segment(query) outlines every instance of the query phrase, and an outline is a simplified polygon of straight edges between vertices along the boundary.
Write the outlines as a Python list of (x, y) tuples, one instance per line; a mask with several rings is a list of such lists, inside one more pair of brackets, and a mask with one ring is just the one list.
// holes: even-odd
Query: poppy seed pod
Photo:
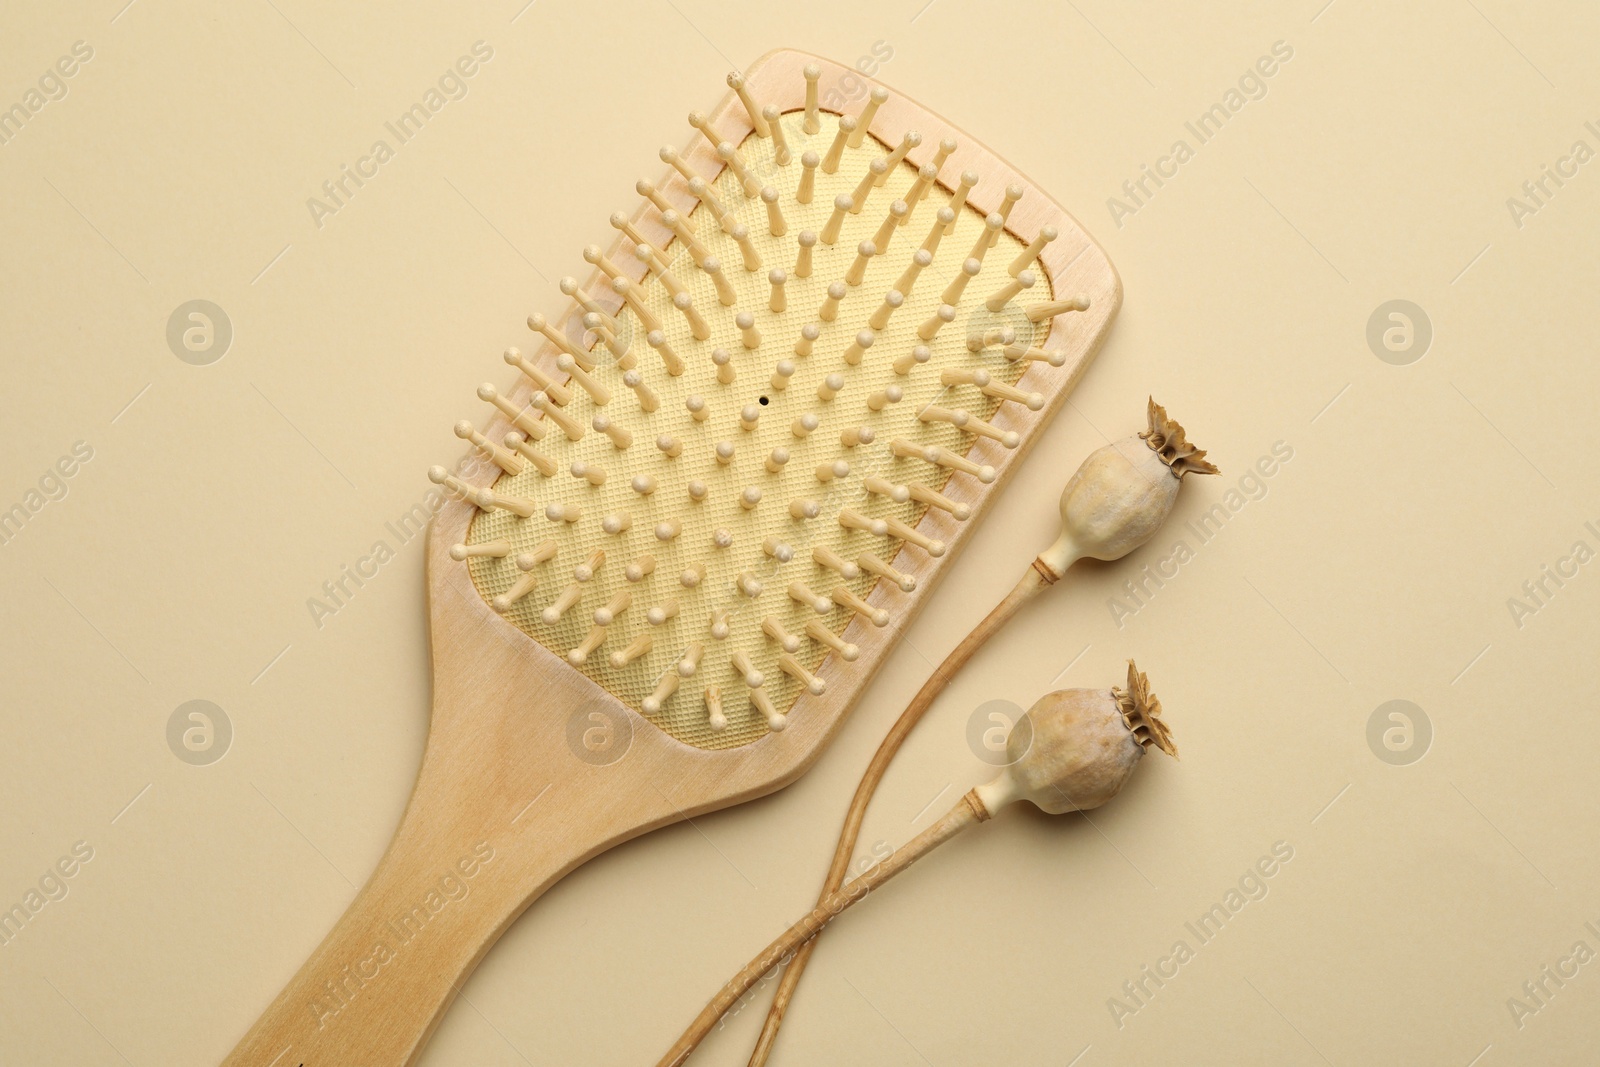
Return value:
[(1148, 430), (1102, 447), (1088, 457), (1065, 486), (1060, 503), (1062, 531), (1057, 541), (1038, 558), (1056, 579), (1075, 561), (1085, 557), (1108, 561), (1118, 559), (1144, 544), (1155, 534), (1173, 508), (1185, 474), (1217, 474), (1219, 469), (1205, 459), (1205, 452), (1187, 442), (1184, 429), (1151, 399), (1148, 404)]
[(1151, 744), (1176, 758), (1177, 752), (1161, 716), (1161, 703), (1150, 691), (1147, 677), (1129, 660), (1127, 689), (1072, 689), (1049, 693), (1034, 704), (1008, 735), (1006, 751), (1011, 763), (997, 779), (974, 790), (990, 813), (1019, 800), (1027, 800), (1049, 814), (1088, 810), (1104, 805), (1120, 791)]

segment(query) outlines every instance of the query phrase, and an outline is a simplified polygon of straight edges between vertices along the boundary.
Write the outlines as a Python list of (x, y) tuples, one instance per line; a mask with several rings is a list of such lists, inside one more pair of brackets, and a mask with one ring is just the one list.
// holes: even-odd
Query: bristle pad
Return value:
[[(852, 562), (864, 551), (893, 562), (902, 542), (839, 524), (840, 509), (916, 526), (927, 506), (865, 491), (868, 476), (942, 489), (950, 477), (976, 482), (915, 457), (896, 458), (890, 444), (897, 439), (965, 454), (976, 438), (947, 422), (917, 419), (929, 403), (1006, 425), (1002, 404), (971, 384), (942, 386), (941, 369), (984, 370), (998, 383), (1013, 383), (1032, 363), (1007, 360), (998, 347), (969, 352), (968, 337), (1009, 326), (1020, 344), (1040, 344), (1052, 323), (1031, 323), (1017, 301), (992, 314), (983, 300), (1010, 280), (1005, 268), (1026, 243), (1004, 231), (961, 297), (956, 318), (927, 343), (917, 336), (984, 230), (984, 216), (968, 206), (869, 348), (847, 352), (921, 247), (958, 176), (947, 171), (846, 294), (833, 321), (817, 321), (830, 284), (843, 280), (918, 173), (903, 161), (857, 214), (847, 214), (835, 243), (815, 243), (810, 275), (794, 273), (800, 232), (822, 233), (839, 194), (851, 194), (887, 148), (871, 136), (845, 154), (832, 175), (816, 169), (810, 203), (796, 202), (804, 151), (826, 152), (837, 132), (837, 116), (824, 113), (820, 132), (806, 135), (797, 110), (781, 118), (793, 160), (777, 167), (773, 140), (750, 135), (737, 149), (757, 181), (777, 189), (786, 233), (770, 236), (768, 208), (760, 197), (747, 198), (735, 171), (726, 167), (713, 184), (718, 199), (747, 230), (761, 269), (747, 270), (741, 248), (703, 205), (694, 211), (695, 236), (717, 260), (739, 299), (728, 308), (679, 240), (660, 251), (712, 331), (702, 342), (654, 273), (636, 287), (687, 370), (674, 377), (631, 309), (616, 316), (644, 381), (661, 397), (657, 410), (645, 414), (605, 345), (595, 340), (590, 356), (611, 396), (603, 408), (577, 388), (563, 412), (586, 430), (575, 443), (554, 432), (537, 444), (559, 467), (549, 479), (530, 468), (498, 479), (494, 492), (537, 502), (531, 519), (498, 509), (475, 517), (467, 543), (510, 540), (512, 555), (468, 559), (475, 585), (491, 601), (522, 579), (515, 556), (550, 538), (560, 547), (554, 559), (536, 565), (537, 588), (510, 607), (505, 617), (562, 658), (593, 635), (596, 612), (627, 590), (632, 603), (612, 620), (600, 648), (575, 667), (637, 711), (694, 642), (705, 646), (698, 668), (647, 718), (684, 744), (718, 750), (756, 741), (771, 729), (731, 661), (741, 651), (762, 677), (762, 691), (781, 714), (806, 690), (777, 663), (783, 650), (761, 627), (769, 615), (794, 635), (816, 618), (836, 634), (873, 624), (842, 605), (820, 616), (785, 592), (797, 580), (826, 598), (839, 585), (866, 599), (879, 579), (868, 572), (849, 579), (814, 562), (813, 548), (823, 547)], [(853, 667), (807, 637), (794, 658), (829, 685), (850, 685)], [(577, 603), (551, 625), (541, 616), (598, 547), (606, 556)], [(713, 731), (701, 695), (707, 685), (721, 685), (727, 726)], [(589, 428), (596, 413), (632, 434), (629, 448)], [(785, 311), (770, 311), (772, 269), (788, 271)], [(891, 365), (924, 342), (933, 357), (900, 376)], [(1026, 295), (1025, 306), (1052, 300), (1051, 279), (1038, 267), (1039, 281)], [(618, 667), (610, 658), (650, 632), (650, 650)], [(549, 521), (544, 510), (554, 503), (582, 509), (577, 522)], [(599, 487), (569, 473), (574, 462), (606, 471)], [(794, 353), (804, 326), (821, 326), (809, 357)], [(731, 352), (734, 381), (723, 385), (712, 351)], [(656, 566), (641, 581), (628, 582), (625, 571), (645, 554)], [(833, 373), (846, 381), (832, 401), (818, 400), (818, 387)], [(843, 458), (849, 475), (820, 482), (817, 468)], [(660, 625), (650, 625), (649, 609), (673, 600), (679, 610)], [(863, 425), (872, 429), (872, 441), (846, 448), (840, 437)], [(806, 412), (819, 418), (817, 430), (799, 439), (790, 428)], [(781, 563), (762, 547), (769, 537), (794, 549), (792, 559)], [(873, 411), (867, 400), (892, 385), (904, 396)], [(783, 359), (795, 366), (785, 388), (773, 389), (774, 368)], [(749, 349), (738, 314), (753, 315), (759, 347)], [(702, 397), (710, 417), (697, 422), (685, 407), (688, 396)], [(797, 499), (821, 505), (815, 518), (792, 517)], [(601, 523), (625, 513), (631, 520), (620, 534), (608, 534)], [(663, 434), (682, 444), (675, 459), (655, 445)], [(704, 578), (687, 588), (680, 577), (698, 562)], [(633, 260), (630, 239), (610, 257), (619, 264)], [(708, 490), (697, 503), (686, 487), (698, 479)], [(655, 479), (648, 495), (633, 488), (639, 475)], [(719, 462), (717, 444), (733, 445), (732, 462)], [(667, 541), (656, 534), (662, 523), (682, 527)], [(788, 451), (786, 464), (769, 463), (775, 448)], [(758, 415), (752, 430), (740, 418), (747, 407)], [(762, 591), (750, 597), (752, 574)]]

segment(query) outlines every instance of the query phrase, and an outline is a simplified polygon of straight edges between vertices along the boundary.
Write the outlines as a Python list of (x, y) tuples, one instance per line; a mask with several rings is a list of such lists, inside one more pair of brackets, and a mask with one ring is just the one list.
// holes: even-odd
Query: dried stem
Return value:
[(815, 908), (762, 951), (723, 987), (661, 1060), (657, 1067), (680, 1067), (728, 1009), (787, 955), (808, 944), (830, 921), (923, 856), (967, 828), (990, 818), (990, 813), (974, 791), (965, 795), (952, 809), (892, 855), (855, 880), (823, 896)]
[[(1060, 577), (1032, 565), (1013, 590), (953, 649), (919, 691), (884, 738), (858, 785), (845, 819), (836, 850), (820, 896), (825, 899), (841, 887), (848, 872), (868, 804), (893, 758), (936, 698), (977, 650), (1017, 612), (1021, 606)], [(789, 1003), (816, 944), (810, 940), (803, 945), (782, 976), (749, 1066), (758, 1067), (766, 1063)]]

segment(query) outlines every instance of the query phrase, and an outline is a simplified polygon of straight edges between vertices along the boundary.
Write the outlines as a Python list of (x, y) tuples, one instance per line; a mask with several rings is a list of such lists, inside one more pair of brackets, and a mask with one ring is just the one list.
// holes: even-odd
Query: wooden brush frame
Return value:
[[(921, 164), (950, 136), (960, 144), (941, 169), (940, 188), (967, 169), (982, 175), (967, 202), (985, 214), (1000, 207), (1007, 184), (1020, 184), (1027, 192), (1011, 213), (1006, 228), (1026, 241), (1050, 224), (1060, 236), (1044, 247), (1034, 269), (1046, 272), (1057, 296), (1085, 295), (1090, 308), (1054, 319), (1046, 342), (1066, 355), (1063, 367), (1030, 363), (1018, 386), (1046, 397), (1039, 412), (1011, 403), (997, 422), (1023, 437), (1016, 450), (979, 438), (967, 455), (998, 472), (991, 486), (963, 476), (951, 480), (944, 492), (973, 509), (966, 523), (930, 508), (917, 528), (949, 545), (942, 559), (903, 550), (892, 564), (918, 580), (913, 594), (879, 581), (868, 600), (896, 620), (886, 628), (851, 624), (860, 656), (823, 695), (803, 694), (790, 711), (788, 728), (743, 746), (712, 751), (679, 743), (492, 610), (448, 549), (466, 539), (474, 505), (453, 499), (437, 514), (428, 538), (426, 566), (435, 692), (429, 734), (413, 794), (385, 856), (350, 908), (225, 1062), (256, 1067), (347, 1067), (413, 1063), (467, 976), (507, 927), (556, 880), (602, 851), (652, 829), (767, 794), (791, 782), (812, 764), (968, 539), (977, 518), (1010, 477), (1088, 366), (1121, 303), (1121, 284), (1104, 252), (1066, 211), (1004, 161), (933, 113), (895, 93), (876, 112), (869, 132), (891, 146), (912, 128), (924, 137), (907, 158)], [(762, 57), (743, 73), (752, 96), (785, 112), (804, 109), (807, 64), (821, 68), (821, 95), (854, 70), (802, 52), (779, 50)], [(718, 134), (738, 145), (751, 132), (751, 120), (731, 90), (708, 116)], [(672, 238), (647, 200), (632, 221), (659, 248)], [(703, 172), (716, 173), (722, 163), (699, 134), (684, 158)], [(691, 206), (679, 177), (658, 183), (664, 196)], [(557, 378), (554, 346), (544, 345), (534, 362)], [(471, 890), (456, 900), (440, 887), (447, 875)], [(582, 742), (591, 729), (613, 741), (593, 750)], [(497, 441), (511, 426), (497, 416), (486, 435)], [(618, 254), (620, 236), (608, 254), (619, 263), (635, 262)], [(584, 288), (612, 295), (592, 276)]]

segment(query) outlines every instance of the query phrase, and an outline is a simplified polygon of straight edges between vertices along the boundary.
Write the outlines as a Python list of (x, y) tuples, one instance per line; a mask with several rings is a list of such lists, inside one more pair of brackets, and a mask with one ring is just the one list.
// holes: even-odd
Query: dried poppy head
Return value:
[(1219, 469), (1205, 459), (1205, 452), (1187, 442), (1184, 429), (1151, 399), (1148, 405), (1148, 430), (1102, 447), (1087, 458), (1068, 483), (1061, 498), (1062, 533), (1055, 543), (1038, 558), (1058, 579), (1077, 558), (1119, 559), (1146, 542), (1154, 535), (1173, 508), (1184, 477), (1190, 473), (1217, 474)]
[(1161, 703), (1150, 691), (1147, 678), (1130, 659), (1126, 689), (1071, 689), (1049, 693), (1036, 702), (1013, 728), (1007, 740), (1008, 767), (997, 779), (975, 790), (990, 813), (1018, 800), (1027, 800), (1051, 815), (1092, 809), (1103, 805), (1121, 790), (1148, 747), (1154, 746), (1174, 757), (1178, 754), (1161, 716)]

